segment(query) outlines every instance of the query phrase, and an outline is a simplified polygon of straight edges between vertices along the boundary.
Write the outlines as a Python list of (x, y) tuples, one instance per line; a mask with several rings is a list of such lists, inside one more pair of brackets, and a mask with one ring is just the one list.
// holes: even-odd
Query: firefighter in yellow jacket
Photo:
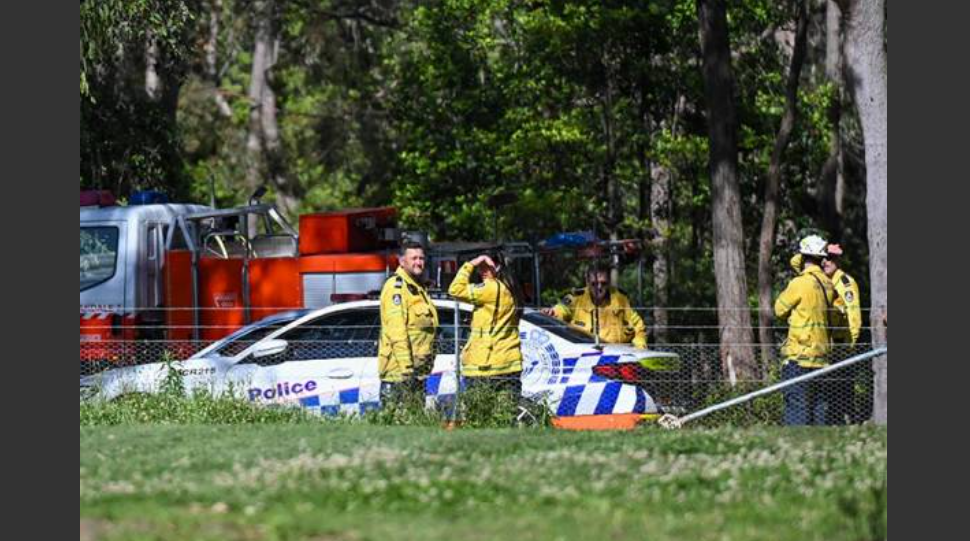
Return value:
[[(835, 299), (835, 287), (820, 265), (827, 256), (827, 241), (813, 234), (800, 242), (800, 253), (803, 257), (801, 273), (793, 279), (775, 303), (775, 314), (780, 319), (787, 320), (789, 327), (788, 338), (782, 348), (785, 364), (783, 368), (783, 379), (787, 381), (812, 372), (828, 365), (831, 351), (830, 315)], [(787, 425), (816, 425), (829, 424), (831, 397), (831, 387), (822, 382), (812, 381), (787, 388), (785, 392), (785, 421)]]
[(830, 244), (827, 250), (828, 256), (823, 262), (823, 270), (831, 278), (837, 294), (834, 306), (836, 310), (836, 322), (833, 338), (834, 344), (847, 346), (848, 353), (857, 346), (861, 336), (863, 321), (860, 291), (858, 284), (854, 278), (840, 268), (839, 261), (844, 252), (838, 244)]
[(388, 397), (402, 383), (410, 391), (420, 390), (421, 378), (431, 373), (434, 361), (434, 343), (439, 321), (437, 311), (420, 279), (424, 272), (426, 261), (424, 248), (418, 244), (408, 244), (402, 249), (398, 270), (384, 285), (381, 297), (381, 320), (382, 326), (379, 356), (379, 370), (383, 396)]
[[(861, 294), (858, 284), (855, 279), (843, 270), (840, 266), (839, 261), (844, 252), (839, 244), (830, 244), (827, 248), (827, 257), (822, 263), (823, 272), (831, 279), (836, 292), (836, 298), (833, 304), (835, 310), (832, 335), (833, 345), (837, 348), (844, 348), (848, 354), (859, 342), (863, 325)], [(803, 257), (800, 253), (791, 259), (791, 266), (797, 272), (801, 272)]]
[(574, 292), (553, 309), (543, 310), (544, 314), (552, 316), (600, 338), (603, 343), (614, 344), (630, 344), (643, 350), (648, 346), (647, 327), (641, 316), (634, 309), (628, 297), (618, 289), (610, 286), (609, 271), (604, 265), (594, 265), (586, 272), (587, 288)]
[[(853, 356), (862, 334), (863, 319), (860, 289), (857, 282), (840, 267), (840, 259), (843, 254), (841, 246), (837, 244), (829, 244), (826, 251), (827, 256), (822, 263), (823, 272), (832, 280), (836, 295), (830, 320), (832, 326), (831, 335), (833, 350), (831, 356), (833, 363)], [(867, 417), (866, 412), (868, 407), (858, 405), (859, 398), (867, 395), (871, 380), (866, 368), (857, 365), (838, 372), (831, 376), (832, 400), (831, 421), (838, 424), (860, 422)], [(799, 253), (791, 261), (793, 268), (800, 268), (802, 264), (802, 257)], [(856, 381), (861, 381), (862, 391), (856, 391)], [(862, 404), (869, 404), (869, 400), (863, 400)]]
[[(518, 287), (507, 266), (498, 264), (490, 257), (486, 255), (464, 264), (459, 271), (449, 290), (449, 294), (458, 300), (475, 306), (470, 339), (462, 354), (462, 373), (469, 388), (484, 384), (493, 389), (510, 393), (516, 401), (521, 397), (522, 384), (523, 358), (521, 350), (520, 325), (522, 302)], [(476, 270), (482, 279), (481, 283), (472, 284), (471, 279)]]

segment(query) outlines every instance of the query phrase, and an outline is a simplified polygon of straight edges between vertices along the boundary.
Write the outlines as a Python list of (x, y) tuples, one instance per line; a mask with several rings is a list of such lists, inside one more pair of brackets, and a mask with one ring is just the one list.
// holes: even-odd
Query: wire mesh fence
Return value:
[[(650, 419), (666, 413), (682, 415), (842, 360), (869, 347), (832, 343), (825, 358), (806, 362), (784, 358), (782, 350), (787, 327), (770, 329), (779, 340), (770, 344), (748, 343), (753, 358), (736, 360), (726, 356), (718, 339), (717, 311), (699, 308), (690, 315), (695, 323), (701, 310), (711, 319), (710, 324), (672, 324), (667, 330), (677, 341), (660, 343), (652, 340), (647, 351), (598, 342), (595, 337), (558, 325), (544, 325), (545, 320), (524, 320), (521, 329), (523, 372), (494, 378), (520, 384), (522, 397), (538, 404), (554, 416), (639, 415)], [(223, 340), (165, 339), (171, 329), (146, 325), (111, 330), (119, 337), (145, 335), (149, 338), (109, 339), (80, 336), (81, 378), (152, 363), (172, 363), (177, 366), (189, 358), (202, 365), (220, 358), (224, 364), (249, 366), (246, 376), (252, 380), (255, 369), (275, 381), (319, 377), (320, 384), (298, 396), (277, 397), (328, 413), (355, 413), (382, 403), (378, 358), (381, 335), (379, 308), (375, 306), (318, 317), (295, 314), (288, 318), (271, 319), (240, 329), (222, 328)], [(811, 382), (714, 415), (702, 422), (709, 424), (857, 424), (872, 417), (873, 392), (871, 363), (862, 363)], [(454, 313), (442, 310), (435, 347), (436, 361), (420, 382), (430, 404), (443, 408), (480, 381), (475, 378), (459, 378), (454, 352), (464, 349), (471, 334), (469, 311), (462, 311), (461, 324), (456, 327)], [(255, 351), (271, 340), (284, 340), (283, 350), (262, 356)], [(350, 367), (349, 375), (329, 379), (328, 367)], [(246, 388), (246, 382), (227, 381), (227, 385)]]

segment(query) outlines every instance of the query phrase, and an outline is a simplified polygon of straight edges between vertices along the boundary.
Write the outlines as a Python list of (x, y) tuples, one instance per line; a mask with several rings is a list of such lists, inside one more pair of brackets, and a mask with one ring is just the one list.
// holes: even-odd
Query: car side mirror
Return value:
[(269, 340), (261, 343), (256, 346), (252, 353), (252, 358), (258, 360), (279, 355), (287, 351), (289, 345), (286, 340), (274, 339), (276, 340)]

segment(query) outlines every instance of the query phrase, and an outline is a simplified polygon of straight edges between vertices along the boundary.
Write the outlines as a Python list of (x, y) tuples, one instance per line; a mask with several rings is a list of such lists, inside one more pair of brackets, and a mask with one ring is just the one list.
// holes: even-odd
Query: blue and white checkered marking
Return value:
[[(534, 376), (539, 370), (533, 361), (533, 372), (526, 371), (523, 375), (523, 393), (527, 398), (544, 401), (561, 417), (622, 414), (643, 414), (656, 413), (659, 409), (646, 391), (633, 385), (612, 381), (594, 374), (593, 367), (603, 364), (618, 364), (620, 356), (605, 356), (599, 352), (591, 352), (578, 357), (561, 360), (541, 371), (544, 376), (538, 382)], [(426, 386), (428, 408), (450, 404), (455, 398), (457, 389), (456, 374), (452, 371), (433, 374), (428, 380)]]
[(359, 416), (380, 408), (379, 387), (352, 388), (300, 399), (300, 405), (307, 409), (325, 416)]
[(547, 388), (547, 402), (556, 408), (557, 415), (561, 417), (595, 415), (625, 414), (630, 413), (639, 414), (656, 413), (657, 406), (644, 390), (633, 385), (608, 380), (593, 373), (594, 366), (620, 363), (620, 356), (606, 356), (599, 352), (590, 352), (575, 358), (565, 359), (562, 364), (562, 370)]
[[(617, 355), (605, 355), (597, 350), (562, 358), (546, 331), (536, 330), (523, 339), (524, 369), (523, 378), (523, 393), (526, 398), (544, 402), (560, 417), (620, 414), (643, 414), (656, 413), (658, 408), (647, 392), (637, 386), (609, 380), (593, 373), (593, 369), (598, 365), (620, 363), (622, 358)], [(366, 377), (364, 386), (328, 392), (299, 399), (301, 406), (327, 416), (357, 416), (381, 408), (380, 385), (375, 372), (373, 383)], [(446, 362), (440, 358), (437, 371), (426, 380), (427, 407), (432, 408), (446, 407), (454, 402), (458, 388), (453, 357)]]

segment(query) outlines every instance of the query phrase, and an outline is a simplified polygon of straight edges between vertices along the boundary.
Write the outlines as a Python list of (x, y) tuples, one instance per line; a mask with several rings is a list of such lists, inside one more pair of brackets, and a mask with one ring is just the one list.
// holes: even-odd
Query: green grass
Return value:
[(83, 405), (80, 433), (80, 508), (82, 539), (340, 540), (635, 539), (666, 540), (830, 540), (873, 541), (886, 538), (888, 432), (875, 428), (804, 429), (757, 428), (664, 432), (650, 428), (631, 433), (575, 434), (542, 429), (464, 430), (448, 432), (432, 427), (391, 427), (303, 420), (287, 423), (205, 425), (186, 422), (167, 425), (85, 421)]

